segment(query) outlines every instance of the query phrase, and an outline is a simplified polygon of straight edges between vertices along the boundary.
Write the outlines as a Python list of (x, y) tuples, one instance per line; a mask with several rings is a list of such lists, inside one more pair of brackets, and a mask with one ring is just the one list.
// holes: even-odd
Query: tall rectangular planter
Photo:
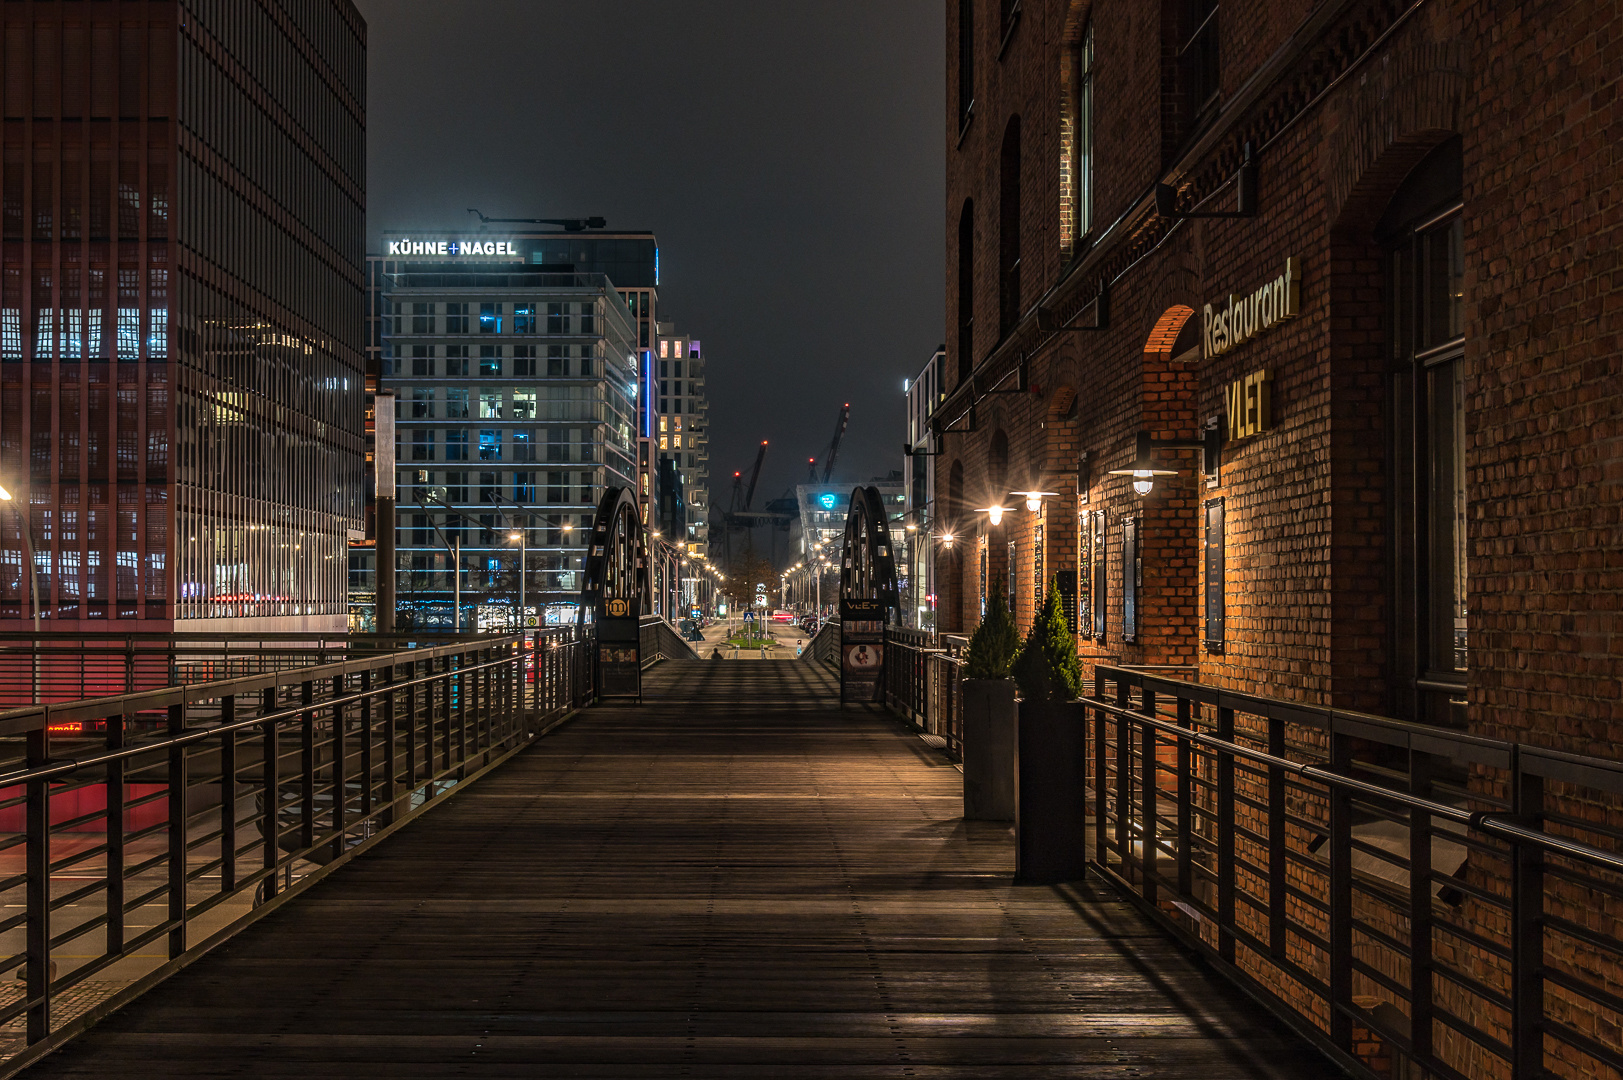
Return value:
[(1026, 701), (1019, 704), (1016, 745), (1016, 881), (1029, 884), (1050, 884), (1081, 879), (1086, 871), (1085, 713), (1079, 702)]
[(970, 820), (1012, 821), (1016, 818), (1015, 795), (1015, 744), (1016, 715), (1015, 682), (1007, 679), (967, 679), (962, 682), (962, 749), (964, 818)]

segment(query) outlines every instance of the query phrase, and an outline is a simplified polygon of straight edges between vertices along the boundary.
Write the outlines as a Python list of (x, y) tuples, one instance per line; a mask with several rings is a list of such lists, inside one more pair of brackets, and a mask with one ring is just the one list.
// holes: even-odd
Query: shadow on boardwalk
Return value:
[(878, 711), (836, 709), (832, 682), (812, 664), (760, 661), (664, 664), (650, 672), (647, 704), (592, 710), (24, 1075), (144, 1078), (237, 1075), (255, 1077), (972, 1077), (1319, 1078), (1336, 1071), (1208, 976), (1106, 889), (1013, 887), (1010, 830), (961, 820), (960, 773)]

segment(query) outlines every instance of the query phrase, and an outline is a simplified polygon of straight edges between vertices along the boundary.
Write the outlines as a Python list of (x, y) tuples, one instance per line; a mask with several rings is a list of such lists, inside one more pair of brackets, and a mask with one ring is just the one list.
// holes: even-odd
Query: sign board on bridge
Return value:
[(874, 620), (883, 621), (886, 614), (886, 602), (880, 599), (850, 599), (842, 598), (840, 604), (842, 620), (872, 621)]

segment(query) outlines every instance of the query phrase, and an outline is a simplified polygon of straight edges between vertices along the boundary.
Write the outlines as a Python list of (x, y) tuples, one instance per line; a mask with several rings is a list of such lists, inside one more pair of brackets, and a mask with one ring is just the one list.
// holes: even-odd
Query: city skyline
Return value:
[[(776, 498), (804, 480), (806, 458), (823, 456), (840, 405), (854, 403), (836, 472), (855, 483), (894, 468), (895, 432), (906, 411), (902, 383), (940, 341), (943, 312), (939, 273), (945, 242), (940, 200), (944, 174), (939, 148), (944, 20), (940, 5), (909, 0), (884, 6), (833, 2), (810, 9), (749, 4), (578, 6), (529, 0), (462, 6), (416, 0), (358, 0), (369, 27), (368, 252), (381, 254), (382, 228), (479, 226), (469, 207), (496, 217), (604, 217), (612, 231), (649, 229), (661, 237), (661, 316), (701, 330), (708, 355), (712, 502), (725, 509), (732, 472), (747, 471), (762, 439), (771, 444), (756, 499)], [(517, 111), (493, 108), (517, 72), (544, 76)], [(606, 75), (572, 74), (575, 50), (582, 43), (602, 42)], [(794, 408), (764, 408), (758, 403), (788, 400)]]

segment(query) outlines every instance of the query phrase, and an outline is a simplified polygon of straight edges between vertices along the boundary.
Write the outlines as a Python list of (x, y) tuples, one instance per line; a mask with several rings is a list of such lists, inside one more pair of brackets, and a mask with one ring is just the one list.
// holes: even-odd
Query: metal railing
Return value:
[(38, 701), (68, 701), (218, 680), (236, 676), (292, 669), (349, 657), (387, 653), (424, 640), (422, 636), (400, 635), (394, 636), (306, 633), (237, 634), (155, 633), (0, 632), (0, 708), (28, 705)]
[(808, 662), (815, 662), (838, 667), (839, 658), (840, 623), (838, 619), (824, 620), (803, 651), (800, 658)]
[(939, 736), (954, 757), (961, 757), (962, 716), (960, 683), (968, 639), (951, 635), (934, 635), (925, 631), (888, 627), (885, 634), (884, 692), (887, 705), (920, 728), (925, 734)]
[(1139, 671), (1100, 667), (1092, 697), (1077, 707), (1088, 718), (1095, 865), (1187, 945), (1196, 948), (1342, 1063), (1371, 1076), (1466, 1078), (1618, 1075), (1623, 1065), (1617, 1034), (1623, 1013), (1623, 765), (1377, 717), (1238, 694)]
[(591, 700), (591, 640), (568, 628), (500, 637), (466, 638), (302, 668), (0, 713), (0, 904), (0, 974), (21, 969), (0, 999), (0, 1051), (31, 1060), (164, 976), (528, 743), (563, 716)]
[(657, 615), (647, 615), (642, 618), (639, 627), (640, 653), (644, 667), (663, 659), (700, 659), (699, 655), (690, 643), (683, 638), (678, 630), (662, 617)]

